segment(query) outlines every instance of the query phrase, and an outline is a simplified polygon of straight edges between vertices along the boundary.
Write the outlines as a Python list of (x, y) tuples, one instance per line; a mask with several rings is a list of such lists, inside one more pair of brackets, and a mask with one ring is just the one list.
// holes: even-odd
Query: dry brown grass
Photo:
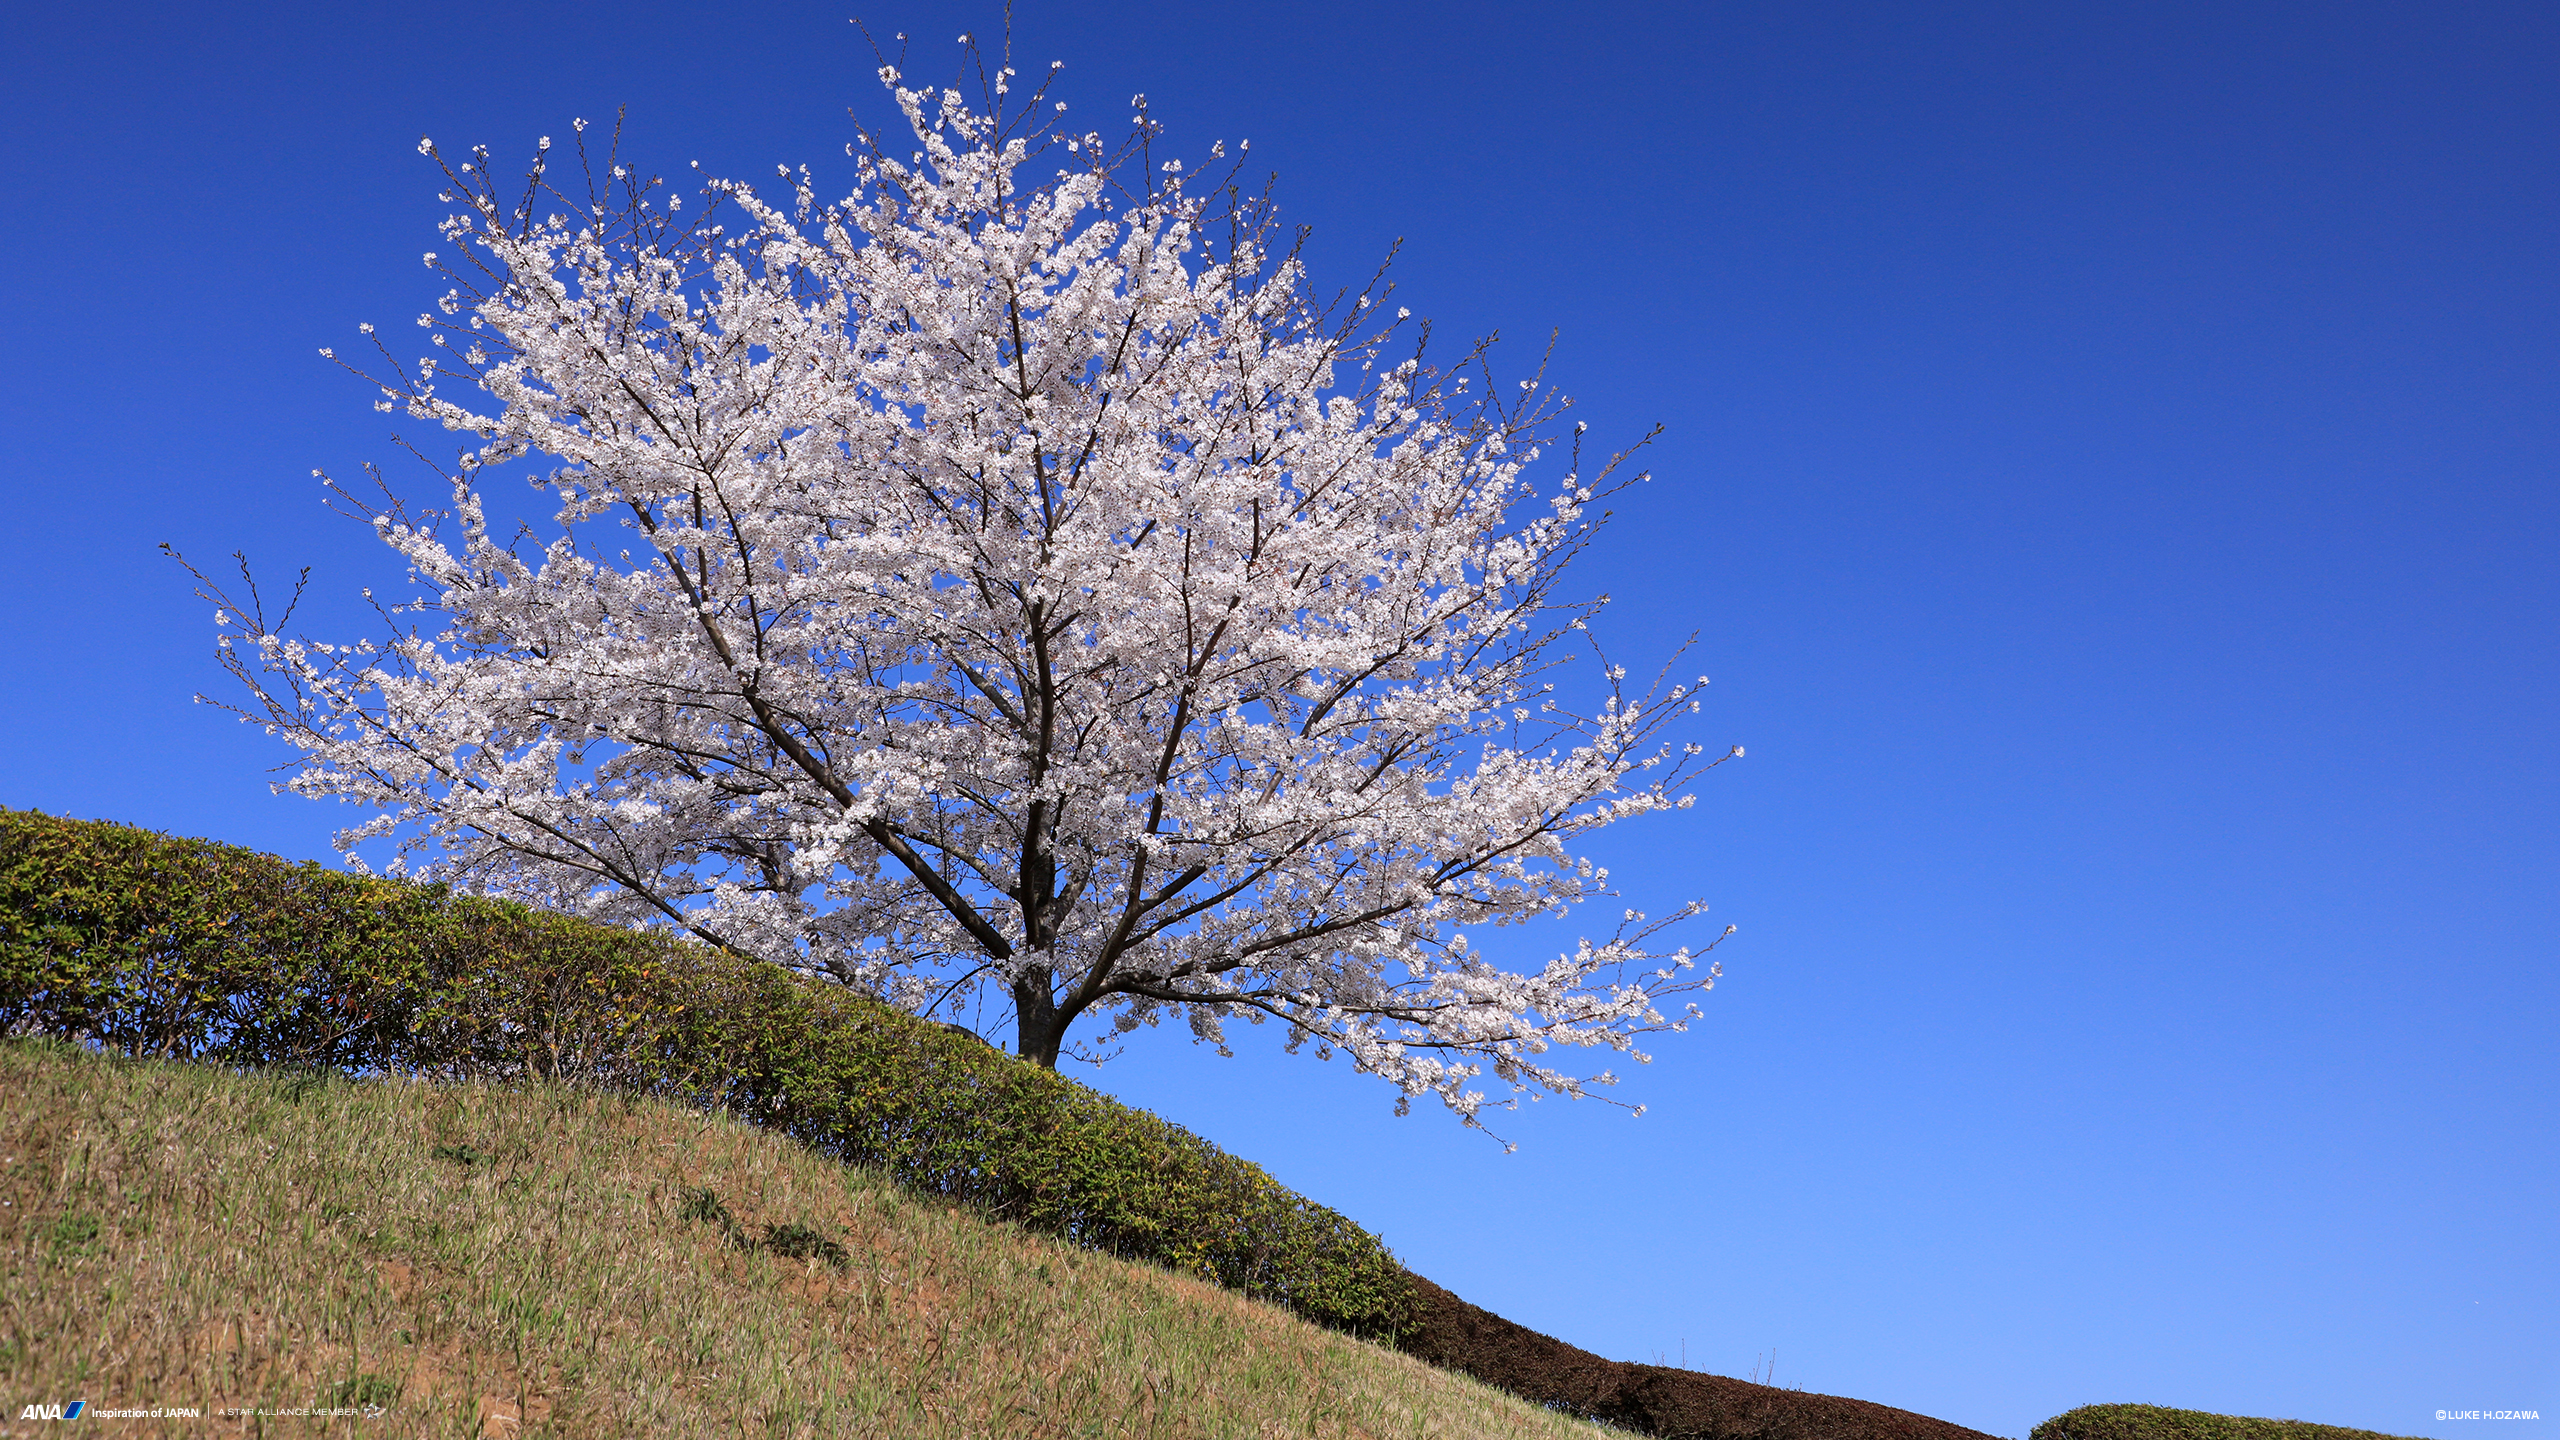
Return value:
[[(25, 1402), (88, 1399), (94, 1410), (198, 1406), (202, 1420), (100, 1420), (122, 1432), (492, 1436), (1057, 1436), (1589, 1437), (1605, 1433), (1194, 1280), (1070, 1248), (895, 1189), (749, 1126), (647, 1102), (573, 1091), (320, 1080), (87, 1056), (53, 1041), (0, 1042), (0, 1194), (2, 1435), (47, 1429), (15, 1418)], [(847, 1264), (745, 1251), (684, 1211), (691, 1187), (713, 1189), (747, 1233), (799, 1222), (842, 1244)]]

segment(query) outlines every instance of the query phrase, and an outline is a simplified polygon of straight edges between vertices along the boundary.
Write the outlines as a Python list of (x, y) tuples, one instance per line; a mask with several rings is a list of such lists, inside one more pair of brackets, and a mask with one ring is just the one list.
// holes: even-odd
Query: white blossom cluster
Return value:
[[(265, 722), (305, 753), (293, 790), (379, 807), (341, 846), (392, 836), (419, 874), (623, 924), (658, 924), (933, 1012), (992, 985), (1029, 1056), (1054, 1065), (1071, 1022), (1092, 1011), (1121, 1032), (1172, 1017), (1221, 1046), (1229, 1018), (1278, 1019), (1289, 1034), (1477, 1122), (1486, 1071), (1532, 1098), (1611, 1082), (1550, 1067), (1551, 1051), (1681, 1028), (1715, 966), (1649, 942), (1700, 906), (1626, 923), (1525, 975), (1480, 960), (1464, 929), (1554, 915), (1607, 892), (1607, 875), (1568, 847), (1597, 826), (1680, 805), (1701, 751), (1664, 739), (1696, 685), (1631, 692), (1604, 659), (1579, 707), (1551, 679), (1599, 605), (1556, 596), (1619, 465), (1538, 488), (1526, 474), (1559, 401), (1536, 380), (1498, 396), (1480, 348), (1450, 374), (1390, 356), (1382, 281), (1344, 305), (1311, 304), (1295, 253), (1274, 249), (1268, 205), (1152, 154), (1160, 134), (1141, 112), (1129, 142), (1040, 132), (1044, 88), (1015, 117), (882, 71), (914, 137), (899, 155), (865, 135), (850, 195), (821, 204), (808, 171), (782, 173), (787, 202), (714, 180), (691, 211), (612, 154), (573, 184), (550, 177), (546, 137), (526, 185), (499, 187), (483, 150), (444, 170), (461, 208), (429, 262), (451, 281), (413, 366), (382, 350), (381, 403), (466, 434), (448, 511), (411, 514), (388, 492), (358, 509), (411, 570), (387, 643), (316, 644), (209, 590), (244, 639), (225, 650)], [(560, 538), (492, 536), (474, 477), (527, 456), (547, 461)]]

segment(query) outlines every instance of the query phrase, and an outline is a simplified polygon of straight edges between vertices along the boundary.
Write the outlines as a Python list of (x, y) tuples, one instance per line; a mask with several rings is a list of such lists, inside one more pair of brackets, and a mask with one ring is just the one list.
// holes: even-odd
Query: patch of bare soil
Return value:
[(1421, 1329), (1403, 1348), (1425, 1362), (1466, 1374), (1529, 1401), (1670, 1440), (1994, 1440), (1982, 1432), (1873, 1402), (1794, 1391), (1675, 1368), (1606, 1360), (1486, 1311), (1417, 1275), (1423, 1306)]

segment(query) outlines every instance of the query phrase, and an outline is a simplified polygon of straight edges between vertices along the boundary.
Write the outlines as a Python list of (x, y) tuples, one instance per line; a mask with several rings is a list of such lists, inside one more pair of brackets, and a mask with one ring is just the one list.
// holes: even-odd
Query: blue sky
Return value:
[[(1603, 638), (1640, 666), (1695, 632), (1712, 688), (1695, 739), (1750, 752), (1706, 779), (1696, 809), (1615, 832), (1600, 849), (1638, 904), (1702, 896), (1739, 926), (1706, 1019), (1624, 1087), (1650, 1114), (1552, 1103), (1507, 1120), (1516, 1155), (1251, 1033), (1235, 1061), (1152, 1038), (1097, 1077), (1376, 1228), (1413, 1266), (1496, 1311), (1613, 1357), (1675, 1362), (1889, 1403), (2012, 1437), (2072, 1405), (2127, 1400), (2430, 1435), (2533, 1434), (2551, 1422), (2436, 1422), (2437, 1409), (2560, 1407), (2560, 1168), (2556, 1106), (2560, 461), (2560, 12), (2545, 6), (1128, 5), (1024, 5), (1017, 44), (1097, 127), (1142, 89), (1180, 154), (1250, 136), (1325, 283), (1356, 283), (1400, 235), (1401, 299), (1453, 338), (1500, 330), (1521, 366), (1559, 328), (1556, 373), (1602, 440), (1668, 429), (1585, 578), (1617, 596)], [(244, 545), (272, 580), (314, 567), (313, 629), (353, 639), (355, 589), (394, 573), (367, 535), (322, 511), (309, 471), (399, 458), (366, 393), (314, 353), (422, 309), (437, 201), (416, 137), (510, 153), (626, 103), (637, 155), (747, 177), (841, 158), (848, 106), (883, 113), (845, 6), (50, 7), (12, 20), (0, 112), (13, 194), (0, 416), (17, 660), (0, 720), (0, 800), (321, 857), (346, 813), (266, 793), (273, 743), (187, 701), (217, 683), (210, 617), (156, 543), (207, 561)], [(913, 31), (925, 77), (998, 10), (917, 2), (863, 11), (877, 31)]]

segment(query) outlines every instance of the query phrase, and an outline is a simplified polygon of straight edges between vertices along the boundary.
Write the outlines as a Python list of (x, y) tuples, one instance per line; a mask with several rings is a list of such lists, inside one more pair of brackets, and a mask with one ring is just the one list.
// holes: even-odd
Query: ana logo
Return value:
[(65, 1420), (79, 1418), (85, 1409), (86, 1404), (85, 1400), (65, 1403), (43, 1404), (30, 1404), (25, 1407), (18, 1418), (22, 1420)]

